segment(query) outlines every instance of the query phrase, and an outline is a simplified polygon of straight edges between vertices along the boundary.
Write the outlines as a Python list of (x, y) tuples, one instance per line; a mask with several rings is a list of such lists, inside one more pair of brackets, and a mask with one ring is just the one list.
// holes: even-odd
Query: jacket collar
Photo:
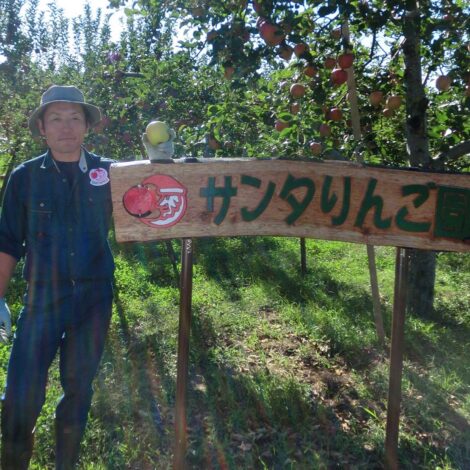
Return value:
[[(88, 159), (90, 158), (87, 151), (82, 147), (79, 162), (78, 162), (80, 170), (85, 174), (88, 170)], [(52, 156), (50, 149), (49, 149), (44, 155), (43, 161), (40, 168), (43, 169), (47, 169), (53, 167), (58, 168)]]

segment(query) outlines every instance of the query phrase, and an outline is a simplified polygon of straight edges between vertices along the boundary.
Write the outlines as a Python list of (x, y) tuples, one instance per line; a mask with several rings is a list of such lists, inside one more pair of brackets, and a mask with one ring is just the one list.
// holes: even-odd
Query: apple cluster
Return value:
[[(318, 81), (315, 77), (328, 77), (330, 86), (339, 87), (348, 82), (349, 76), (348, 70), (354, 65), (355, 55), (343, 29), (339, 27), (331, 30), (330, 35), (334, 41), (341, 41), (341, 45), (344, 51), (337, 56), (329, 55), (323, 58), (322, 62), (318, 61), (318, 56), (309, 50), (309, 45), (301, 40), (298, 35), (291, 34), (294, 27), (291, 21), (273, 19), (271, 15), (272, 4), (268, 2), (253, 0), (252, 5), (257, 15), (256, 28), (262, 41), (278, 55), (284, 61), (289, 62), (294, 58), (298, 59), (294, 65), (299, 68), (299, 72), (287, 86), (290, 97), (289, 111), (291, 115), (297, 115), (301, 111), (302, 103), (309, 87), (313, 89)], [(403, 98), (397, 94), (386, 96), (383, 91), (375, 90), (369, 94), (369, 103), (386, 118), (392, 117), (402, 105)], [(321, 142), (325, 138), (330, 137), (332, 133), (331, 123), (342, 121), (344, 117), (341, 108), (337, 106), (323, 106), (324, 122), (317, 127)], [(294, 121), (281, 113), (274, 123), (274, 128), (278, 133), (292, 126)], [(441, 92), (449, 91), (451, 84), (451, 78), (446, 75), (441, 75), (436, 79), (435, 86)], [(228, 61), (224, 64), (224, 76), (227, 80), (231, 80), (236, 71), (233, 64)], [(310, 151), (315, 155), (321, 154), (324, 146), (319, 142), (310, 142)], [(242, 27), (243, 42), (249, 40), (249, 31)], [(210, 31), (206, 39), (210, 42), (217, 36), (218, 32)], [(248, 5), (246, 1), (236, 2), (238, 6), (243, 9)], [(470, 93), (468, 84), (466, 94)]]
[[(288, 61), (294, 55), (299, 59), (305, 59), (307, 62), (303, 69), (303, 75), (309, 78), (313, 78), (317, 76), (319, 72), (318, 68), (312, 63), (308, 45), (302, 42), (298, 43), (292, 48), (285, 43), (283, 35), (278, 28), (268, 27), (265, 19), (258, 19), (258, 27), (261, 37), (265, 40), (266, 44), (273, 46), (278, 40), (282, 43), (279, 54), (284, 59)], [(331, 70), (330, 77), (330, 84), (335, 87), (341, 86), (348, 81), (348, 69), (352, 67), (354, 60), (354, 53), (347, 51), (336, 57), (327, 57), (324, 59), (323, 66), (325, 70)], [(299, 102), (304, 96), (307, 90), (306, 86), (298, 80), (290, 86), (289, 91), (290, 96), (294, 100), (291, 104), (289, 109), (291, 113), (295, 115), (299, 113), (301, 106)], [(326, 121), (330, 121), (337, 122), (343, 120), (343, 111), (337, 106), (323, 109)], [(318, 131), (321, 138), (325, 138), (331, 136), (332, 132), (331, 125), (325, 122), (319, 126)], [(321, 142), (314, 141), (309, 144), (310, 151), (314, 155), (320, 155), (323, 150), (323, 146)], [(290, 123), (277, 119), (274, 125), (276, 131), (280, 132), (289, 127)], [(337, 29), (332, 32), (332, 38), (341, 39), (341, 30)]]
[[(392, 117), (400, 107), (403, 101), (401, 95), (391, 95), (386, 98), (385, 105), (382, 111), (383, 116), (387, 118)], [(377, 90), (370, 93), (369, 97), (369, 101), (373, 107), (378, 108), (382, 105), (384, 99), (384, 95), (382, 91)]]

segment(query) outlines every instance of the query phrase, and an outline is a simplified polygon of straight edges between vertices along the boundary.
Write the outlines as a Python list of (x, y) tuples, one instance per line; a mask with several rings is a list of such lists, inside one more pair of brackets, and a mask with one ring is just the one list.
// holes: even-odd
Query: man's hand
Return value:
[(9, 308), (4, 299), (0, 297), (0, 342), (5, 343), (8, 339), (11, 333), (11, 316)]
[(167, 141), (160, 144), (155, 145), (151, 145), (145, 133), (142, 136), (142, 141), (144, 145), (148, 155), (150, 161), (160, 161), (165, 160), (170, 161), (174, 153), (174, 148), (173, 141), (176, 136), (175, 130), (170, 129), (170, 139)]

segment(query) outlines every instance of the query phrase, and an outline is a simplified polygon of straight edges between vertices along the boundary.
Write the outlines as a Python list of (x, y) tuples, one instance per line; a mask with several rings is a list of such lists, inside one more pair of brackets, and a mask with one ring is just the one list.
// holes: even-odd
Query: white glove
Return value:
[(8, 339), (11, 333), (11, 316), (9, 308), (4, 299), (5, 298), (0, 298), (0, 342), (5, 343)]
[(150, 161), (170, 160), (174, 153), (174, 148), (173, 141), (177, 135), (173, 129), (170, 129), (170, 139), (167, 141), (160, 144), (155, 145), (151, 145), (148, 139), (146, 133), (142, 134), (142, 141), (144, 145)]

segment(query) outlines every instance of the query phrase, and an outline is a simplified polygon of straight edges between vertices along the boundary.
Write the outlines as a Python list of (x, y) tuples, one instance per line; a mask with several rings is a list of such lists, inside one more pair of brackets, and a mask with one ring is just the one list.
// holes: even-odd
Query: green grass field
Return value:
[[(193, 287), (193, 313), (188, 398), (188, 464), (193, 469), (284, 469), (383, 468), (388, 378), (388, 355), (376, 338), (365, 246), (352, 244), (307, 240), (308, 273), (301, 275), (298, 238), (243, 238), (195, 240)], [(82, 451), (81, 469), (166, 469), (172, 467), (177, 339), (179, 303), (178, 277), (180, 242), (171, 242), (177, 257), (175, 266), (166, 242), (114, 246), (116, 261), (116, 301), (112, 325), (100, 371), (96, 379), (93, 405)], [(399, 456), (402, 469), (470, 469), (470, 362), (467, 358), (470, 341), (470, 255), (442, 253), (438, 257), (435, 314), (429, 319), (407, 316)], [(33, 469), (53, 468), (53, 417), (55, 405), (61, 393), (56, 363), (51, 371), (47, 399), (37, 427)], [(376, 247), (376, 255), (384, 323), (389, 337), (393, 295), (395, 248)], [(19, 310), (24, 283), (16, 277), (7, 296), (15, 316)], [(1, 382), (3, 387), (9, 346), (0, 346)]]

